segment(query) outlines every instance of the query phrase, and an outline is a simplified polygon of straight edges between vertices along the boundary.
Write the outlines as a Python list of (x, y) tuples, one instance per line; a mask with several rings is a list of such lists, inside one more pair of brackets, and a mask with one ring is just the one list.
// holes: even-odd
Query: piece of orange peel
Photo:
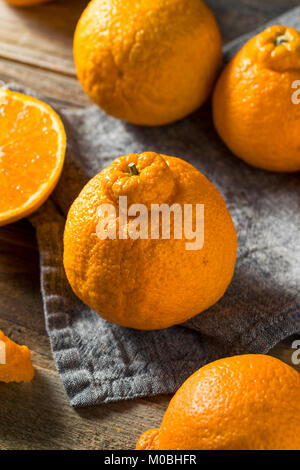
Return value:
[(34, 376), (34, 370), (31, 359), (31, 353), (27, 346), (21, 346), (17, 344), (4, 335), (4, 334), (0, 329), (0, 382), (10, 383), (11, 382), (30, 382)]

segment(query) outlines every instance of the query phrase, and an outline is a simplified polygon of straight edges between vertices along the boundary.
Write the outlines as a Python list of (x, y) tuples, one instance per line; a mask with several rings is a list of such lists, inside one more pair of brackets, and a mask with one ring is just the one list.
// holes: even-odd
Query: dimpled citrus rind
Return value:
[[(222, 197), (216, 188), (193, 166), (178, 158), (159, 155), (152, 152), (146, 152), (140, 155), (133, 154), (119, 158), (110, 166), (94, 177), (84, 188), (71, 207), (67, 219), (64, 237), (64, 266), (70, 285), (77, 296), (105, 319), (122, 326), (147, 330), (164, 328), (181, 323), (214, 305), (224, 294), (233, 276), (237, 249), (237, 236), (230, 214)], [(100, 240), (95, 233), (99, 220), (97, 209), (102, 202), (109, 203), (115, 206), (117, 212), (118, 196), (128, 194), (131, 202), (149, 204), (151, 200), (158, 204), (166, 203), (170, 206), (177, 202), (182, 208), (186, 204), (193, 205), (193, 222), (195, 227), (195, 204), (204, 204), (204, 244), (202, 249), (187, 250), (187, 239), (174, 239), (174, 232), (170, 232), (171, 240), (153, 239)], [(140, 174), (131, 179), (129, 175), (128, 164), (132, 161), (142, 168)]]
[(172, 399), (164, 416), (157, 440), (157, 450), (300, 450), (300, 436), (296, 429), (300, 418), (300, 374), (290, 366), (273, 357), (265, 355), (243, 355), (218, 360), (203, 367), (186, 380)]
[(136, 450), (158, 450), (158, 445), (159, 429), (150, 429), (142, 434), (139, 439), (136, 446)]
[[(226, 145), (234, 154), (253, 166), (270, 171), (283, 172), (292, 172), (300, 170), (300, 134), (299, 130), (300, 106), (294, 103), (292, 97), (295, 90), (292, 85), (299, 79), (300, 67), (300, 33), (295, 29), (279, 25), (274, 25), (250, 40), (237, 54), (225, 68), (218, 81), (213, 94), (213, 114), (216, 130)], [(287, 42), (280, 43), (280, 38), (286, 38)]]
[(89, 4), (79, 20), (74, 37), (74, 57), (78, 79), (91, 99), (105, 111), (113, 116), (134, 124), (154, 126), (173, 122), (189, 114), (201, 105), (208, 97), (212, 90), (217, 73), (221, 64), (222, 49), (221, 36), (215, 19), (209, 8), (200, 0), (146, 0), (139, 2), (132, 0), (93, 0)]

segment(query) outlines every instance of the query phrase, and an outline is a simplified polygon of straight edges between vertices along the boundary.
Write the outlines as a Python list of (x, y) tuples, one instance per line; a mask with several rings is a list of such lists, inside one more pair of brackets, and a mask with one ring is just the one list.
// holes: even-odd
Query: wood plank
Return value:
[(0, 1), (0, 79), (6, 82), (11, 81), (16, 82), (42, 93), (46, 98), (51, 97), (59, 104), (69, 106), (86, 106), (92, 104), (77, 80), (73, 60), (72, 46), (74, 30), (79, 17), (88, 1), (77, 0), (70, 2), (56, 2), (33, 8), (14, 8)]
[(5, 43), (1, 43), (1, 51), (0, 55), (1, 59), (6, 59), (20, 64), (31, 65), (44, 70), (53, 72), (53, 71), (65, 76), (76, 77), (76, 74), (72, 57), (69, 59), (60, 59), (59, 61), (51, 55), (43, 52), (37, 51), (33, 51), (29, 49), (23, 47), (21, 48), (17, 46)]
[(11, 339), (20, 345), (25, 344), (28, 346), (31, 351), (32, 360), (35, 367), (38, 367), (53, 371), (57, 371), (56, 370), (52, 356), (49, 339), (44, 329), (41, 331), (35, 331), (31, 328), (25, 327), (24, 324), (19, 324), (15, 321), (2, 319), (1, 317), (0, 322), (0, 329)]
[(81, 14), (88, 2), (87, 0), (64, 0), (29, 8), (16, 8), (8, 5), (1, 1), (0, 4), (0, 42), (17, 46), (38, 52), (43, 52), (48, 55), (61, 59), (70, 60), (72, 57), (72, 45), (73, 33), (78, 20)]
[(114, 403), (97, 407), (83, 409), (77, 411), (66, 405), (66, 397), (61, 382), (57, 380), (56, 373), (37, 367), (35, 380), (29, 384), (0, 384), (1, 405), (0, 410), (0, 449), (133, 449), (138, 437), (144, 430), (159, 425), (169, 400), (168, 397), (161, 397), (151, 400), (138, 400)]
[(63, 106), (79, 107), (91, 105), (91, 102), (83, 90), (80, 84), (75, 77), (73, 78), (31, 66), (13, 62), (10, 60), (0, 59), (0, 80), (7, 83), (10, 82), (21, 84), (26, 87), (28, 87), (43, 95), (47, 99), (51, 99), (54, 104), (56, 103)]
[(72, 48), (73, 34), (78, 19), (87, 2), (85, 1), (73, 1), (71, 7), (68, 2), (64, 2), (54, 3), (33, 8), (15, 9), (4, 3), (0, 2), (0, 57), (29, 65), (35, 65), (40, 68), (47, 70), (55, 71), (62, 74), (75, 77), (75, 72), (73, 62)]
[(23, 326), (33, 331), (45, 334), (44, 318), (39, 284), (40, 278), (38, 253), (34, 237), (34, 233), (29, 223), (26, 221), (0, 229), (0, 329), (2, 320), (14, 322), (18, 326)]

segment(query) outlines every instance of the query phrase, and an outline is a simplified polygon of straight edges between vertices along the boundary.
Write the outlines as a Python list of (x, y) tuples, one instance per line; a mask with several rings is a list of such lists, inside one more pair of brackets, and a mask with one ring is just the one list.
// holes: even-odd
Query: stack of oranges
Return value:
[[(201, 0), (92, 0), (81, 16), (74, 36), (74, 56), (78, 78), (87, 94), (108, 114), (136, 125), (156, 126), (168, 124), (183, 118), (198, 108), (213, 94), (213, 120), (218, 134), (233, 153), (251, 165), (265, 170), (287, 172), (300, 171), (300, 108), (292, 102), (292, 88), (300, 73), (300, 32), (286, 26), (272, 26), (247, 42), (218, 77), (222, 58), (221, 35), (213, 13)], [(183, 322), (213, 305), (223, 296), (233, 276), (237, 249), (237, 237), (230, 214), (220, 193), (197, 169), (178, 158), (150, 152), (121, 156), (91, 180), (83, 189), (69, 211), (64, 236), (64, 264), (67, 277), (77, 296), (106, 319), (122, 326), (149, 330), (168, 327)], [(138, 440), (137, 449), (300, 449), (300, 441), (296, 429), (300, 416), (299, 400), (300, 384), (299, 373), (269, 356), (246, 356), (223, 359), (206, 366), (189, 378), (173, 398), (160, 428), (148, 431)], [(0, 89), (0, 226), (15, 221), (38, 209), (53, 190), (61, 174), (66, 148), (66, 137), (62, 122), (54, 110), (44, 103), (28, 96)], [(99, 239), (95, 233), (101, 204), (109, 204), (117, 211), (120, 196), (126, 196), (132, 204), (205, 205), (205, 239), (201, 251), (185, 250), (185, 239), (177, 239), (172, 231), (169, 239)], [(12, 370), (0, 364), (0, 380), (31, 380), (33, 373), (27, 349), (14, 346), (5, 338), (14, 358)], [(13, 5), (23, 6), (44, 3), (49, 0), (5, 0)], [(16, 373), (18, 364), (22, 372)]]

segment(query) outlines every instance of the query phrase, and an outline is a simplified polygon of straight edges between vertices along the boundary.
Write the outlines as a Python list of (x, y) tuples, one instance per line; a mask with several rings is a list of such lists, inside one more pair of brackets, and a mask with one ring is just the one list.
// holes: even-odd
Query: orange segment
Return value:
[(0, 381), (8, 383), (11, 382), (28, 382), (32, 380), (34, 376), (34, 370), (32, 365), (30, 352), (27, 346), (21, 346), (15, 343), (3, 334), (3, 333), (0, 329)]
[(66, 142), (66, 137), (63, 125), (58, 115), (50, 106), (30, 96), (4, 89), (0, 89), (0, 226), (13, 222), (27, 216), (39, 208), (52, 192), (60, 176), (64, 161)]

